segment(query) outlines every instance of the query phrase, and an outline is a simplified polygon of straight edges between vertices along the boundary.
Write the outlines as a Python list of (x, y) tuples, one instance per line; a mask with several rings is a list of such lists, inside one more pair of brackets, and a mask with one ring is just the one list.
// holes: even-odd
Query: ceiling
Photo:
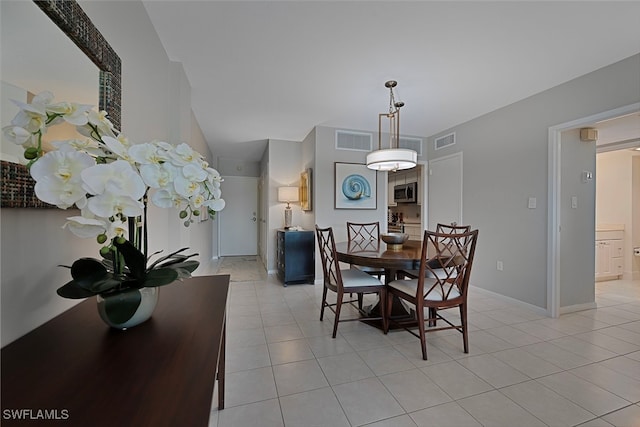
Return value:
[(640, 52), (640, 2), (544, 1), (540, 2), (380, 1), (162, 1), (146, 0), (142, 1), (170, 59), (182, 63), (192, 88), (192, 109), (215, 156), (259, 161), (267, 139), (301, 141), (316, 125), (372, 131), (377, 131), (377, 115), (388, 108), (388, 91), (383, 84), (390, 79), (398, 80), (397, 95), (406, 104), (402, 111), (401, 134), (427, 137)]

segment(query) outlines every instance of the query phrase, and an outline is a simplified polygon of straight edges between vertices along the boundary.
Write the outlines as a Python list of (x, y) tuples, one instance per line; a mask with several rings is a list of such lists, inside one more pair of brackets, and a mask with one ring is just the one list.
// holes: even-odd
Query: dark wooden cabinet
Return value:
[(291, 283), (314, 283), (315, 275), (315, 236), (313, 231), (297, 231), (281, 229), (277, 231), (277, 255), (276, 260), (278, 277), (284, 282), (285, 286)]

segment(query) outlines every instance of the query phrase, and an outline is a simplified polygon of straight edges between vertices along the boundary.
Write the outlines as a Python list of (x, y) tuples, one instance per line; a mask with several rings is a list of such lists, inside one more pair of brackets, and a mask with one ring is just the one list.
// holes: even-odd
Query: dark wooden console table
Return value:
[[(1, 425), (37, 425), (60, 424), (70, 426), (208, 426), (215, 381), (218, 373), (219, 410), (224, 408), (225, 312), (229, 283), (229, 275), (193, 277), (161, 288), (159, 301), (151, 320), (125, 331), (110, 329), (99, 318), (94, 297), (86, 300), (3, 348), (1, 352)], [(28, 419), (19, 421), (14, 418), (19, 413)], [(56, 418), (60, 421), (43, 419), (37, 416)]]

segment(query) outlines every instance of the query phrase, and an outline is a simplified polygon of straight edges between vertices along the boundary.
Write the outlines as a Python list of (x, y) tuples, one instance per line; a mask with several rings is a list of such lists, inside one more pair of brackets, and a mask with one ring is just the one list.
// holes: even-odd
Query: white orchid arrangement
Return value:
[[(185, 248), (164, 257), (147, 266), (147, 200), (162, 208), (176, 207), (185, 226), (189, 226), (206, 209), (212, 217), (225, 206), (220, 187), (222, 179), (218, 172), (210, 167), (202, 155), (183, 143), (176, 146), (161, 141), (133, 144), (111, 124), (105, 111), (97, 111), (88, 105), (66, 102), (55, 102), (52, 92), (45, 91), (35, 96), (31, 103), (13, 101), (20, 109), (9, 125), (3, 128), (5, 138), (25, 148), (24, 155), (35, 183), (35, 193), (40, 200), (63, 209), (75, 206), (80, 209), (80, 215), (69, 216), (64, 227), (80, 238), (96, 238), (101, 247), (102, 261), (86, 258), (79, 259), (70, 267), (73, 280), (59, 289), (57, 293), (66, 298), (82, 298), (92, 295), (117, 291), (121, 289), (164, 285), (189, 275), (198, 266), (198, 262), (187, 259), (195, 255), (181, 255)], [(52, 142), (55, 150), (44, 153), (42, 137), (48, 128), (63, 122), (71, 123), (84, 138)]]

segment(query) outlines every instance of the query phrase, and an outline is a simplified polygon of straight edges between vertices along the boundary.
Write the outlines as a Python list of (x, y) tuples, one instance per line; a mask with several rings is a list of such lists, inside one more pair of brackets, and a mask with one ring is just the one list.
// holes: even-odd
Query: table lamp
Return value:
[(299, 196), (298, 187), (278, 187), (278, 202), (286, 202), (287, 204), (284, 215), (285, 219), (285, 223), (284, 228), (288, 230), (291, 226), (292, 220), (292, 211), (290, 207), (290, 202), (299, 202)]

